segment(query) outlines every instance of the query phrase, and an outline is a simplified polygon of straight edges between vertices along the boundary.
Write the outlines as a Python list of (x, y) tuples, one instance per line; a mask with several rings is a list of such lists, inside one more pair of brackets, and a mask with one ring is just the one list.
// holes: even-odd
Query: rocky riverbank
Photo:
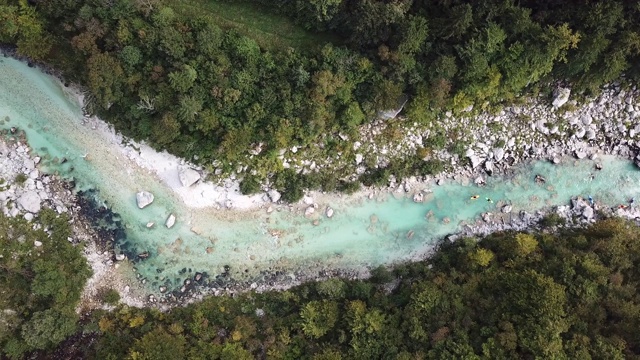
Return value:
[[(36, 216), (45, 208), (53, 209), (56, 213), (68, 215), (73, 233), (67, 240), (77, 246), (81, 246), (93, 273), (86, 286), (78, 310), (85, 310), (104, 306), (99, 294), (105, 289), (114, 288), (120, 292), (122, 301), (130, 305), (143, 306), (144, 302), (141, 300), (138, 283), (133, 279), (128, 279), (126, 270), (119, 269), (120, 265), (115, 263), (112, 258), (112, 249), (98, 229), (94, 227), (85, 204), (75, 192), (73, 182), (62, 179), (57, 175), (48, 173), (41, 168), (47, 160), (33, 154), (21, 130), (15, 128), (8, 131), (0, 130), (0, 210), (8, 217), (22, 217), (28, 221), (37, 221)], [(34, 247), (42, 246), (41, 242), (35, 240)]]

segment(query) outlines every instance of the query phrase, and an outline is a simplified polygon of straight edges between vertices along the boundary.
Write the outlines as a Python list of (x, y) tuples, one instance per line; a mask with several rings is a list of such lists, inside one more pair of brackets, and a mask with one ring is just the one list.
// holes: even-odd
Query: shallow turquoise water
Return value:
[[(48, 76), (13, 59), (0, 58), (0, 123), (0, 127), (16, 126), (25, 130), (31, 147), (42, 156), (68, 159), (63, 165), (51, 160), (45, 162), (46, 168), (76, 180), (79, 189), (97, 188), (102, 201), (121, 216), (126, 225), (127, 237), (119, 246), (135, 253), (149, 251), (150, 257), (136, 265), (140, 274), (149, 279), (153, 290), (163, 283), (173, 287), (179, 286), (185, 276), (180, 270), (186, 268), (215, 275), (222, 273), (224, 265), (230, 265), (233, 278), (254, 280), (263, 269), (314, 269), (331, 268), (350, 269), (402, 261), (426, 252), (438, 238), (458, 230), (462, 225), (475, 223), (483, 211), (499, 212), (501, 205), (512, 204), (514, 216), (521, 210), (531, 211), (552, 205), (566, 204), (572, 196), (593, 196), (597, 202), (613, 206), (640, 194), (640, 173), (629, 161), (606, 157), (599, 160), (604, 164), (604, 171), (594, 171), (594, 161), (566, 161), (561, 165), (538, 162), (516, 168), (511, 176), (489, 178), (486, 186), (482, 187), (453, 182), (433, 187), (433, 194), (423, 203), (417, 204), (402, 196), (387, 195), (385, 200), (345, 199), (336, 198), (330, 203), (336, 212), (332, 219), (321, 216), (325, 209), (318, 209), (320, 223), (316, 226), (308, 219), (283, 209), (268, 215), (264, 210), (246, 211), (223, 211), (187, 208), (166, 186), (151, 175), (122, 166), (122, 154), (108, 141), (81, 123), (83, 113), (76, 103), (66, 96), (63, 88)], [(135, 193), (144, 189), (157, 195), (154, 203), (142, 211), (135, 205)], [(161, 226), (169, 213), (177, 214), (178, 222), (172, 230)], [(547, 179), (546, 185), (537, 185), (533, 179), (539, 173)], [(144, 225), (153, 220), (159, 225), (149, 229)], [(471, 195), (481, 195), (479, 200), (470, 200)], [(81, 157), (88, 152), (91, 160)], [(199, 236), (191, 228), (198, 228)], [(484, 200), (491, 197), (493, 204)], [(7, 115), (11, 121), (2, 121)]]

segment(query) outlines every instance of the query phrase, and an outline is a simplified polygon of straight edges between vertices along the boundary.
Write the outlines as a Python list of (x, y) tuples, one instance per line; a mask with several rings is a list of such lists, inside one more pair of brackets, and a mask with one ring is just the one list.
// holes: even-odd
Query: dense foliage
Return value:
[[(359, 125), (375, 117), (376, 111), (393, 107), (401, 93), (411, 94), (406, 114), (415, 122), (431, 122), (445, 109), (461, 110), (473, 104), (479, 106), (512, 99), (542, 83), (555, 79), (571, 81), (575, 89), (592, 91), (624, 74), (637, 77), (640, 51), (640, 5), (634, 1), (596, 0), (559, 1), (459, 0), (442, 1), (322, 0), (227, 0), (236, 13), (242, 4), (253, 6), (247, 10), (248, 23), (263, 21), (253, 5), (264, 6), (265, 11), (283, 14), (318, 35), (316, 46), (297, 49), (285, 46), (259, 46), (246, 29), (233, 26), (216, 13), (208, 13), (204, 1), (199, 12), (176, 3), (153, 0), (37, 0), (0, 0), (0, 42), (16, 44), (18, 52), (39, 60), (44, 58), (88, 86), (91, 110), (105, 117), (124, 133), (190, 159), (231, 172), (242, 162), (255, 177), (244, 189), (255, 190), (255, 182), (285, 170), (277, 157), (280, 149), (296, 145), (319, 145), (319, 159), (350, 150), (351, 146), (336, 135), (354, 134)], [(248, 159), (249, 149), (264, 142), (262, 154)], [(319, 183), (300, 180), (295, 184), (318, 187)], [(215, 12), (224, 8), (225, 1), (215, 0)], [(412, 172), (420, 172), (421, 166), (409, 166)], [(424, 146), (437, 148), (437, 141)], [(334, 178), (346, 175), (333, 171)]]
[(51, 349), (77, 331), (78, 316), (75, 311), (81, 292), (91, 272), (80, 250), (69, 242), (67, 238), (71, 235), (68, 217), (58, 215), (50, 209), (44, 209), (32, 223), (20, 218), (8, 218), (0, 212), (0, 357), (22, 358), (25, 352)]
[(640, 339), (637, 333), (640, 316), (640, 300), (637, 285), (640, 280), (640, 229), (635, 224), (617, 219), (602, 221), (586, 229), (564, 230), (559, 233), (498, 233), (478, 240), (469, 238), (444, 243), (430, 260), (397, 267), (392, 273), (384, 268), (375, 269), (372, 279), (364, 281), (331, 280), (303, 285), (287, 291), (208, 298), (201, 302), (163, 313), (150, 309), (120, 308), (112, 312), (97, 312), (84, 332), (96, 331), (98, 338), (91, 346), (83, 343), (73, 344), (72, 349), (83, 349), (84, 357), (100, 359), (249, 359), (258, 358), (281, 359), (515, 359), (519, 358), (572, 359), (612, 359), (637, 358), (640, 353)]

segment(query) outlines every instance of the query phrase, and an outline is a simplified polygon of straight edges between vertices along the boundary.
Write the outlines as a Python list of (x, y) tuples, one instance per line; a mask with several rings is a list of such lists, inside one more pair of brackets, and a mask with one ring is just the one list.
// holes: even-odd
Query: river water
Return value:
[[(530, 211), (554, 205), (567, 204), (572, 196), (592, 196), (599, 203), (614, 206), (640, 194), (640, 173), (629, 161), (607, 157), (598, 159), (605, 166), (602, 171), (594, 170), (594, 161), (565, 159), (560, 166), (541, 161), (518, 167), (507, 177), (490, 177), (483, 188), (464, 181), (452, 182), (433, 187), (423, 203), (415, 203), (406, 196), (386, 194), (370, 200), (363, 196), (352, 197), (326, 196), (326, 200), (336, 212), (332, 219), (325, 216), (321, 206), (311, 220), (298, 212), (290, 212), (286, 206), (275, 206), (275, 211), (268, 215), (264, 209), (240, 210), (221, 210), (189, 207), (158, 177), (126, 158), (119, 143), (84, 122), (82, 110), (70, 92), (48, 75), (11, 58), (0, 58), (0, 128), (17, 127), (25, 131), (30, 145), (43, 159), (43, 169), (74, 180), (79, 190), (96, 189), (98, 200), (119, 214), (127, 235), (116, 244), (116, 251), (124, 251), (131, 259), (141, 252), (149, 252), (149, 258), (137, 262), (136, 267), (141, 276), (148, 279), (149, 290), (154, 293), (161, 284), (173, 289), (180, 287), (188, 272), (205, 272), (213, 277), (229, 269), (228, 276), (241, 281), (259, 281), (264, 271), (322, 270), (327, 268), (350, 270), (411, 259), (427, 253), (437, 239), (460, 229), (463, 225), (476, 223), (483, 212), (499, 212), (503, 205), (512, 204), (514, 217), (522, 210)], [(154, 203), (142, 210), (136, 207), (135, 192), (146, 189), (155, 195)], [(171, 230), (162, 225), (170, 212), (177, 216), (178, 222)], [(538, 173), (547, 179), (545, 184), (537, 184), (533, 179)], [(158, 224), (150, 229), (145, 225), (151, 221)]]

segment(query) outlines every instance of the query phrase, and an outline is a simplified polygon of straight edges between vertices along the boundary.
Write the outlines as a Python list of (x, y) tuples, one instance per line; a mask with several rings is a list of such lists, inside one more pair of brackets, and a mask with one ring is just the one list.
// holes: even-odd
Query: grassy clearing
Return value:
[(273, 50), (291, 47), (303, 51), (316, 49), (328, 42), (337, 42), (336, 38), (326, 34), (317, 34), (310, 32), (295, 24), (287, 18), (270, 12), (266, 9), (257, 5), (248, 3), (230, 3), (218, 0), (187, 0), (176, 2), (165, 0), (166, 4), (176, 10), (189, 15), (200, 15), (206, 12), (215, 18), (221, 28), (233, 28), (242, 34), (253, 39), (263, 48)]

